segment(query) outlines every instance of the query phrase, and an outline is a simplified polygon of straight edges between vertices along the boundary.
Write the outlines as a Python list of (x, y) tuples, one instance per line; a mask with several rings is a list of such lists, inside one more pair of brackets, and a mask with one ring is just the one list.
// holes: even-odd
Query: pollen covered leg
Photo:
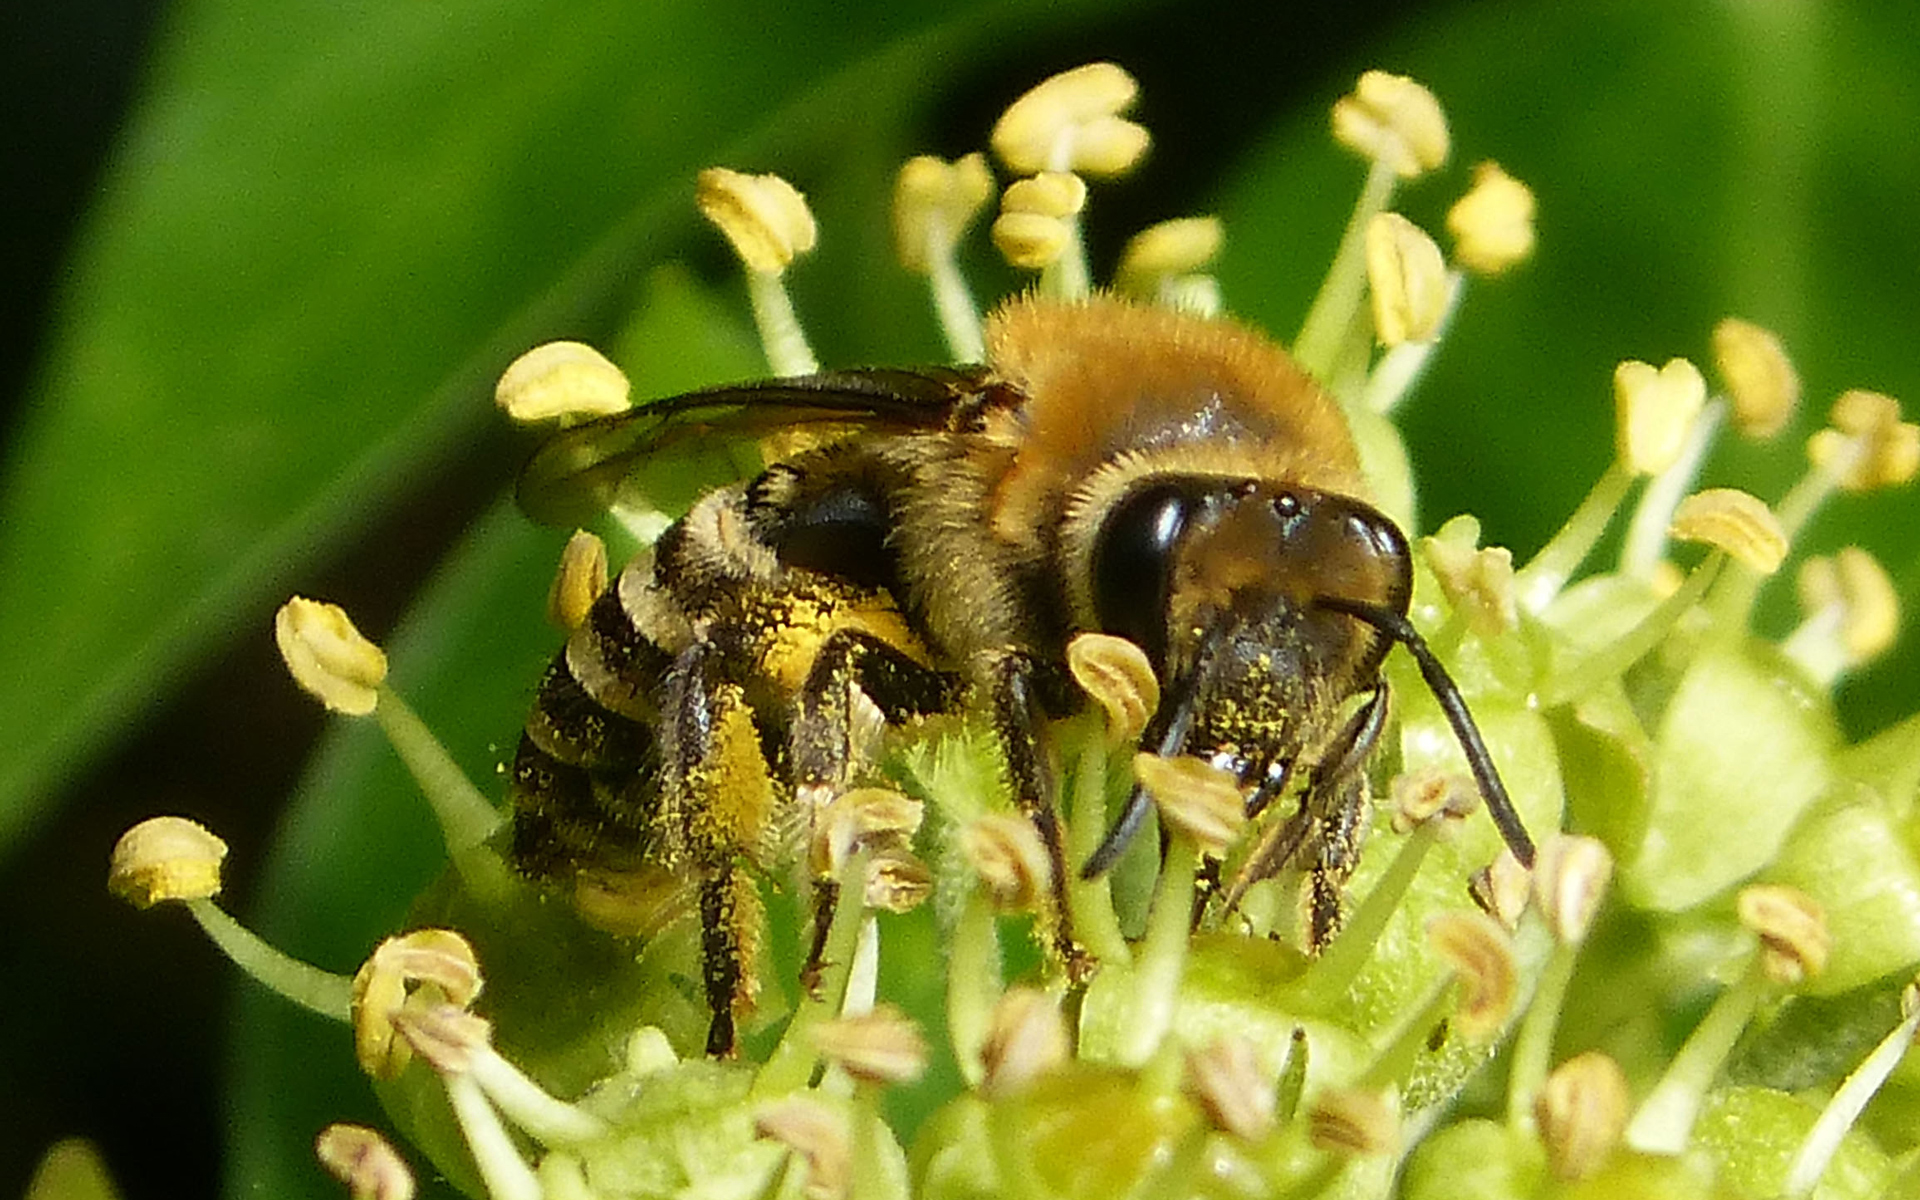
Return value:
[(742, 686), (732, 681), (734, 664), (720, 644), (700, 640), (680, 655), (669, 677), (669, 702), (663, 740), (666, 776), (661, 815), (676, 855), (701, 876), (702, 976), (712, 1016), (707, 1045), (709, 1054), (727, 1057), (735, 1052), (738, 1025), (751, 1013), (757, 996), (764, 916), (756, 884), (744, 865), (768, 838), (776, 819), (777, 792), (761, 747), (760, 732)]

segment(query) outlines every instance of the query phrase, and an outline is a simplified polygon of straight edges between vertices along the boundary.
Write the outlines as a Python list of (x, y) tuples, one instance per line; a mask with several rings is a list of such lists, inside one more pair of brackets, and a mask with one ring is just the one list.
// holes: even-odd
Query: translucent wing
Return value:
[(966, 428), (990, 393), (984, 370), (936, 368), (924, 370), (860, 369), (721, 387), (658, 400), (624, 413), (564, 429), (545, 442), (528, 461), (518, 481), (517, 498), (524, 511), (541, 523), (565, 527), (582, 524), (615, 504), (674, 512), (701, 491), (745, 477), (757, 469), (758, 453), (754, 440), (787, 430), (841, 426), (850, 431), (897, 433)]

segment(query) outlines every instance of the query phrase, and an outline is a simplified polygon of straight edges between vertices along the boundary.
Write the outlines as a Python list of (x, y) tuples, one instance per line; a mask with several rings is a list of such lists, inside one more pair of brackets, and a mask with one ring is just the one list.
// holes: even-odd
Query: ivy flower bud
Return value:
[(1507, 933), (1492, 918), (1477, 912), (1447, 912), (1427, 922), (1427, 936), (1435, 951), (1451, 966), (1463, 989), (1454, 1017), (1455, 1027), (1468, 1039), (1480, 1040), (1491, 1036), (1504, 1022), (1516, 998), (1518, 969)]
[(1705, 405), (1706, 385), (1697, 368), (1686, 359), (1676, 357), (1659, 369), (1637, 359), (1620, 362), (1614, 374), (1617, 427), (1617, 452), (1620, 462), (1636, 474), (1653, 475), (1665, 470), (1679, 459), (1690, 431)]
[(1138, 95), (1138, 84), (1128, 72), (1113, 63), (1099, 62), (1072, 69), (1047, 79), (1015, 100), (996, 122), (989, 139), (992, 149), (1011, 170), (1025, 174), (1048, 170), (1083, 172), (1100, 178), (1123, 174), (1139, 161), (1151, 142), (1147, 129), (1118, 115), (1131, 107)]
[(951, 162), (926, 154), (909, 159), (897, 175), (893, 201), (893, 223), (896, 252), (905, 269), (924, 275), (932, 270), (939, 255), (950, 249), (983, 208), (993, 192), (993, 180), (983, 155), (976, 152)]
[(1203, 1049), (1187, 1052), (1184, 1090), (1205, 1111), (1212, 1126), (1249, 1142), (1264, 1136), (1274, 1124), (1277, 1102), (1276, 1082), (1263, 1071), (1253, 1042), (1244, 1037), (1228, 1036), (1209, 1042)]
[(121, 836), (111, 854), (108, 885), (110, 892), (142, 910), (163, 902), (208, 899), (218, 894), (221, 888), (221, 864), (229, 849), (223, 840), (195, 822), (183, 817), (161, 816), (140, 822)]
[(1505, 173), (1498, 164), (1488, 161), (1476, 165), (1471, 188), (1447, 211), (1446, 226), (1455, 239), (1455, 257), (1461, 265), (1482, 275), (1497, 275), (1531, 255), (1535, 245), (1535, 201), (1529, 187)]
[(1332, 110), (1334, 139), (1365, 157), (1384, 162), (1400, 176), (1408, 179), (1441, 166), (1449, 156), (1450, 142), (1445, 115), (1436, 97), (1426, 88), (1407, 77), (1372, 69), (1361, 75), (1353, 92), (1337, 101)]
[(701, 171), (697, 180), (696, 203), (701, 213), (725, 235), (749, 271), (779, 275), (798, 257), (814, 249), (817, 238), (817, 226), (803, 195), (786, 180), (774, 174), (750, 175), (718, 166)]
[(916, 1024), (897, 1008), (883, 1003), (868, 1012), (822, 1021), (809, 1031), (817, 1051), (856, 1079), (869, 1083), (905, 1083), (917, 1080), (926, 1068), (929, 1049)]
[(1367, 225), (1365, 254), (1376, 336), (1382, 345), (1389, 348), (1408, 342), (1432, 342), (1446, 313), (1449, 284), (1443, 255), (1433, 239), (1412, 222), (1395, 212), (1377, 213)]
[(1358, 1157), (1393, 1153), (1397, 1150), (1400, 1138), (1399, 1119), (1392, 1106), (1380, 1092), (1355, 1088), (1330, 1088), (1320, 1093), (1307, 1113), (1309, 1143), (1317, 1149), (1345, 1157)]
[(1853, 389), (1839, 396), (1830, 413), (1831, 428), (1820, 430), (1809, 439), (1807, 449), (1811, 463), (1836, 477), (1841, 490), (1859, 492), (1900, 485), (1912, 479), (1920, 465), (1920, 426), (1900, 420), (1900, 403), (1883, 394)]
[(1791, 988), (1824, 971), (1832, 943), (1821, 906), (1798, 889), (1781, 885), (1753, 885), (1741, 890), (1736, 899), (1736, 911), (1741, 923), (1761, 938), (1761, 969), (1774, 983)]
[(765, 1103), (754, 1111), (755, 1135), (780, 1142), (801, 1159), (806, 1166), (805, 1196), (810, 1200), (838, 1200), (848, 1194), (851, 1183), (851, 1132), (844, 1114), (806, 1093), (796, 1093)]
[(1533, 880), (1533, 893), (1554, 939), (1564, 944), (1577, 945), (1584, 941), (1606, 893), (1613, 869), (1613, 859), (1603, 842), (1591, 837), (1572, 835), (1554, 835), (1544, 839), (1539, 849)]
[(596, 534), (583, 530), (576, 530), (565, 545), (547, 600), (548, 620), (562, 631), (571, 632), (584, 621), (591, 606), (607, 589), (609, 578), (608, 554), (605, 544)]
[(334, 605), (294, 596), (276, 612), (275, 639), (284, 662), (296, 683), (331, 711), (357, 717), (371, 713), (378, 703), (378, 688), (388, 672), (385, 653), (357, 630), (343, 609)]
[(1219, 854), (1237, 837), (1246, 824), (1245, 803), (1237, 782), (1230, 773), (1192, 756), (1166, 757), (1142, 752), (1133, 759), (1134, 776), (1153, 798), (1162, 816), (1174, 830), (1193, 839), (1203, 853)]
[(1048, 854), (1031, 820), (1000, 813), (988, 813), (969, 823), (960, 833), (961, 854), (978, 875), (985, 890), (998, 908), (1010, 911), (1030, 911), (1047, 895), (1052, 882)]
[(1067, 1062), (1072, 1052), (1070, 1035), (1056, 999), (1033, 987), (1013, 987), (1003, 994), (994, 1006), (980, 1052), (983, 1070), (980, 1090), (992, 1099), (1018, 1094), (1039, 1077)]
[(623, 412), (631, 407), (630, 382), (623, 371), (593, 347), (574, 341), (553, 341), (535, 347), (518, 356), (504, 371), (495, 387), (495, 403), (514, 423), (530, 424), (552, 420), (584, 420)]
[(1742, 490), (1718, 488), (1706, 490), (1687, 497), (1676, 509), (1668, 533), (1679, 540), (1709, 544), (1761, 574), (1773, 574), (1783, 562), (1789, 545), (1786, 534), (1775, 515), (1763, 502)]
[(1077, 684), (1105, 711), (1108, 744), (1118, 746), (1137, 739), (1159, 706), (1159, 681), (1144, 651), (1131, 641), (1110, 634), (1084, 633), (1074, 637), (1067, 649), (1067, 664)]
[(1732, 407), (1732, 420), (1743, 435), (1764, 440), (1777, 434), (1791, 418), (1800, 400), (1801, 386), (1799, 376), (1778, 337), (1765, 328), (1735, 317), (1726, 317), (1715, 326), (1711, 336), (1712, 354)]
[(1630, 1096), (1624, 1072), (1613, 1059), (1600, 1052), (1588, 1052), (1564, 1062), (1549, 1075), (1534, 1100), (1534, 1114), (1552, 1171), (1559, 1179), (1570, 1182), (1588, 1178), (1600, 1171), (1622, 1139), (1630, 1113)]
[(415, 1180), (407, 1164), (389, 1142), (379, 1132), (364, 1126), (336, 1122), (324, 1128), (315, 1140), (315, 1153), (321, 1165), (347, 1188), (352, 1200), (411, 1200), (415, 1193)]
[(1804, 617), (1809, 624), (1829, 620), (1836, 626), (1845, 667), (1860, 666), (1885, 652), (1894, 643), (1899, 631), (1899, 598), (1890, 577), (1871, 553), (1857, 546), (1847, 546), (1831, 557), (1812, 557), (1801, 566), (1797, 580), (1797, 590)]
[(443, 929), (423, 929), (390, 938), (380, 944), (356, 974), (352, 985), (352, 1023), (354, 1028), (356, 1056), (364, 1072), (377, 1079), (396, 1078), (404, 1068), (413, 1053), (407, 1041), (396, 1036), (395, 1017), (404, 1007), (448, 1003), (462, 1008), (471, 1003), (481, 988), (479, 968), (470, 945), (455, 931)]

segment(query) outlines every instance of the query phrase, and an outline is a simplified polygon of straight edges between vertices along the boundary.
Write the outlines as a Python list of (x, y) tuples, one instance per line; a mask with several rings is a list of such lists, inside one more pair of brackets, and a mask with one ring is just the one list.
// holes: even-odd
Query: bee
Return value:
[(863, 777), (861, 714), (898, 724), (971, 706), (992, 725), (1017, 805), (1035, 825), (1051, 862), (1056, 952), (1073, 970), (1087, 965), (1072, 940), (1066, 888), (1075, 867), (1090, 878), (1109, 868), (1147, 820), (1149, 797), (1136, 787), (1089, 862), (1066, 863), (1042, 729), (1078, 706), (1064, 667), (1067, 643), (1083, 631), (1124, 636), (1146, 653), (1162, 689), (1140, 747), (1159, 755), (1196, 755), (1234, 774), (1254, 815), (1288, 793), (1299, 800), (1256, 855), (1258, 872), (1297, 867), (1307, 880), (1308, 943), (1318, 949), (1338, 930), (1342, 889), (1355, 864), (1366, 812), (1364, 769), (1385, 728), (1389, 693), (1380, 668), (1394, 644), (1406, 647), (1445, 712), (1503, 838), (1524, 863), (1534, 851), (1457, 687), (1408, 619), (1412, 571), (1406, 536), (1369, 503), (1347, 425), (1336, 404), (1277, 344), (1235, 322), (1098, 296), (1079, 301), (1017, 298), (989, 317), (985, 364), (952, 369), (840, 371), (686, 394), (559, 432), (528, 463), (518, 495), (531, 515), (565, 525), (607, 505), (646, 503), (642, 469), (680, 448), (801, 429), (815, 441), (745, 481), (707, 492), (601, 595), (546, 675), (511, 770), (515, 861), (532, 876), (562, 880), (610, 862), (697, 877), (711, 1054), (729, 1054), (752, 985), (745, 971), (767, 832), (807, 821)]

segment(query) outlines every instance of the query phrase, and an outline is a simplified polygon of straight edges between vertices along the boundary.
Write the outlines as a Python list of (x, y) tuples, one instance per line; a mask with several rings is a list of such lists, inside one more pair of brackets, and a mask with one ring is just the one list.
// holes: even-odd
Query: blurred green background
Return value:
[[(815, 201), (822, 248), (794, 277), (798, 306), (826, 363), (933, 361), (941, 350), (914, 281), (891, 265), (884, 216), (892, 169), (907, 153), (975, 150), (1003, 104), (1054, 69), (1111, 57), (1139, 76), (1156, 149), (1144, 171), (1095, 193), (1090, 220), (1097, 264), (1147, 221), (1207, 210), (1227, 219), (1222, 280), (1229, 308), (1290, 338), (1336, 240), (1361, 172), (1325, 138), (1327, 106), (1369, 65), (1413, 74), (1438, 91), (1454, 123), (1454, 163), (1403, 194), (1404, 210), (1433, 229), (1478, 160), (1495, 157), (1539, 197), (1539, 255), (1509, 278), (1479, 284), (1406, 417), (1429, 526), (1467, 509), (1523, 557), (1554, 530), (1611, 454), (1610, 370), (1619, 358), (1706, 357), (1707, 330), (1734, 312), (1782, 334), (1808, 387), (1800, 422), (1774, 445), (1722, 447), (1709, 475), (1776, 499), (1803, 467), (1801, 444), (1840, 389), (1869, 386), (1920, 405), (1920, 19), (1903, 0), (1606, 0), (1325, 4), (892, 2), (856, 14), (818, 0), (597, 2), (107, 4), (10, 17), (8, 118), (33, 184), (14, 194), (0, 542), (0, 965), (0, 1194), (17, 1194), (46, 1143), (76, 1133), (99, 1139), (128, 1196), (337, 1194), (305, 1158), (323, 1119), (375, 1113), (340, 1031), (248, 992), (178, 913), (139, 916), (104, 896), (105, 854), (123, 827), (158, 811), (200, 816), (233, 844), (228, 899), (287, 946), (332, 969), (350, 970), (434, 872), (434, 832), (372, 731), (329, 723), (283, 679), (268, 634), (272, 609), (291, 591), (337, 600), (397, 652), (396, 681), (478, 779), (494, 776), (554, 641), (538, 615), (559, 533), (532, 530), (502, 502), (520, 450), (490, 412), (490, 380), (520, 348), (559, 335), (616, 348), (644, 394), (756, 373), (742, 294), (719, 243), (691, 214), (692, 174), (712, 162), (787, 174)], [(1911, 610), (1920, 600), (1920, 510), (1911, 491), (1834, 502), (1806, 535), (1815, 550), (1858, 541), (1881, 556)], [(1912, 637), (1841, 690), (1848, 729), (1863, 735), (1916, 708), (1920, 648)], [(1777, 634), (1793, 622), (1790, 587), (1771, 588), (1761, 619)], [(982, 285), (1011, 282), (980, 254)]]

